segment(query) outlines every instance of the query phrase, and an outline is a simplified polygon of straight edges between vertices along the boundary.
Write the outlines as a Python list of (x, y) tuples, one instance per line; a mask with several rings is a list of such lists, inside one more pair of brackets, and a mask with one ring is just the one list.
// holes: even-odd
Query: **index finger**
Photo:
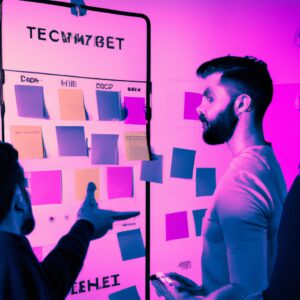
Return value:
[(113, 211), (111, 217), (114, 221), (121, 220), (125, 220), (139, 215), (141, 213), (137, 211), (120, 212), (117, 212)]

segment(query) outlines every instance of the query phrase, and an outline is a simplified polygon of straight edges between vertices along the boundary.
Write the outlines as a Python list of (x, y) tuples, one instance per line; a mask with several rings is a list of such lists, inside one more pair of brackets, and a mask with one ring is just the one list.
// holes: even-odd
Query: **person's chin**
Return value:
[(203, 139), (206, 144), (211, 145), (219, 145), (224, 143), (224, 141), (219, 139), (214, 138), (216, 137), (211, 136), (208, 134), (204, 132), (203, 135)]

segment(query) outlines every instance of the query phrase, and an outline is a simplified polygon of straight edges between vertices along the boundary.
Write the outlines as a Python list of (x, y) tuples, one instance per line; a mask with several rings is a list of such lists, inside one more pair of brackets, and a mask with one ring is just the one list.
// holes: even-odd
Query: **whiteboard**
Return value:
[[(149, 132), (150, 120), (143, 124), (131, 124), (118, 120), (99, 120), (97, 101), (97, 91), (118, 92), (123, 107), (126, 98), (145, 99), (145, 113), (149, 104), (149, 27), (144, 17), (128, 13), (115, 13), (90, 7), (85, 16), (75, 16), (71, 14), (70, 5), (57, 2), (40, 3), (32, 1), (3, 0), (2, 47), (3, 67), (5, 74), (5, 83), (3, 87), (3, 96), (6, 109), (4, 121), (5, 141), (12, 142), (11, 126), (36, 126), (41, 128), (43, 141), (44, 157), (37, 159), (20, 159), (29, 180), (32, 173), (42, 171), (60, 171), (62, 183), (60, 203), (33, 205), (36, 227), (29, 240), (41, 259), (45, 257), (63, 234), (67, 232), (76, 219), (76, 215), (81, 203), (76, 197), (75, 175), (78, 170), (89, 169), (97, 170), (99, 174), (97, 199), (101, 208), (120, 210), (137, 210), (141, 212), (140, 216), (129, 221), (116, 223), (113, 229), (102, 239), (91, 242), (84, 266), (67, 299), (109, 299), (109, 296), (121, 291), (134, 288), (141, 299), (145, 299), (145, 267), (146, 252), (138, 257), (124, 260), (118, 237), (120, 233), (132, 231), (141, 233), (144, 248), (146, 241), (146, 183), (140, 180), (141, 160), (128, 161), (124, 144), (124, 137), (127, 132)], [(16, 86), (24, 86), (31, 87), (42, 87), (44, 103), (48, 115), (44, 118), (37, 118), (20, 116), (16, 95)], [(84, 129), (88, 156), (61, 156), (56, 131), (57, 127), (79, 127)], [(102, 135), (108, 134), (118, 136), (118, 161), (117, 165), (93, 164), (91, 158), (92, 146), (91, 142), (93, 134)], [(79, 90), (83, 93), (84, 108), (86, 113), (86, 120), (65, 120), (61, 118), (59, 93), (60, 89)], [(132, 195), (111, 199), (108, 190), (108, 170), (112, 167), (132, 167), (133, 180)]]

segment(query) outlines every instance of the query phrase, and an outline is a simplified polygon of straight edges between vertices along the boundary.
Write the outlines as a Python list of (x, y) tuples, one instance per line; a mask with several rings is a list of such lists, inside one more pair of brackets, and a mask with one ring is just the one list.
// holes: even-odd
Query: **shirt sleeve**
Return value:
[(228, 263), (229, 277), (230, 283), (240, 285), (247, 291), (248, 295), (261, 292), (268, 286), (268, 208), (266, 204), (270, 201), (262, 198), (266, 196), (260, 192), (261, 188), (250, 178), (243, 174), (239, 174), (231, 182), (224, 185), (216, 205), (216, 210), (217, 214), (223, 234), (226, 248), (226, 254)]
[(55, 296), (55, 299), (64, 299), (68, 293), (77, 277), (82, 267), (88, 249), (89, 243), (93, 235), (94, 231), (93, 225), (89, 222), (85, 220), (79, 220), (74, 224), (69, 233), (61, 238), (56, 246), (47, 256), (41, 264), (49, 285)]

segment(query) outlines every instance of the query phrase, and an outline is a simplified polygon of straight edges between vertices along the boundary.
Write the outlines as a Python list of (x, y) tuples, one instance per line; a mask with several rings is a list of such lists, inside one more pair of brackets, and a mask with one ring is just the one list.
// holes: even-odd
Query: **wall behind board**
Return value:
[[(151, 183), (151, 264), (152, 272), (161, 271), (177, 271), (201, 283), (201, 273), (200, 262), (202, 245), (201, 224), (195, 224), (194, 215), (203, 213), (211, 204), (211, 196), (196, 196), (196, 168), (211, 168), (216, 170), (216, 183), (221, 177), (229, 163), (231, 156), (225, 145), (211, 147), (205, 144), (202, 139), (202, 131), (199, 121), (184, 119), (184, 100), (187, 93), (199, 93), (199, 82), (195, 75), (196, 68), (204, 61), (227, 54), (256, 56), (267, 63), (275, 85), (274, 101), (267, 113), (265, 121), (266, 138), (271, 141), (283, 170), (288, 187), (290, 187), (297, 173), (300, 159), (299, 114), (295, 107), (295, 102), (300, 93), (300, 49), (297, 33), (300, 29), (299, 17), (300, 11), (300, 2), (295, 0), (287, 1), (281, 0), (269, 1), (265, 0), (243, 1), (226, 0), (221, 2), (216, 0), (208, 1), (188, 0), (184, 1), (134, 0), (117, 0), (113, 1), (85, 0), (86, 5), (143, 13), (150, 18), (152, 26), (152, 74), (153, 90), (151, 99), (153, 112), (151, 135), (153, 152), (163, 156), (162, 183)], [(183, 153), (195, 155), (191, 179), (174, 178), (170, 176), (174, 147), (193, 151)], [(152, 288), (151, 299), (158, 299)], [(179, 234), (176, 225), (183, 229)]]

